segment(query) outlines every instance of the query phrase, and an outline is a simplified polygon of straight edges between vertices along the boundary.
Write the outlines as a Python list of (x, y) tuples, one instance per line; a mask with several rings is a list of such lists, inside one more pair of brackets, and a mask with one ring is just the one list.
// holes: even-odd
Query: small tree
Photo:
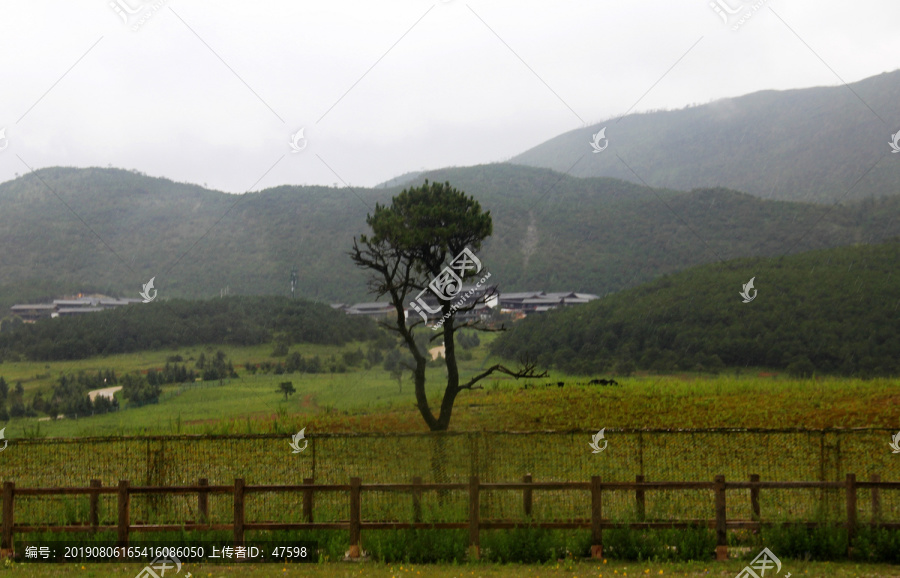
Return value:
[(405, 358), (399, 349), (395, 349), (390, 351), (384, 360), (383, 368), (390, 373), (391, 377), (397, 381), (398, 385), (398, 390), (402, 395), (402, 381), (404, 372), (413, 370), (414, 366), (414, 361), (408, 354)]
[(122, 392), (125, 399), (136, 406), (141, 406), (150, 403), (157, 403), (161, 394), (162, 390), (159, 385), (152, 385), (146, 381), (143, 377), (138, 374), (126, 374), (122, 380)]
[[(415, 394), (418, 410), (431, 431), (448, 430), (455, 400), (461, 391), (480, 387), (476, 383), (498, 371), (514, 377), (541, 377), (547, 374), (535, 375), (535, 366), (526, 359), (520, 369), (512, 370), (500, 364), (493, 365), (465, 382), (461, 382), (458, 370), (454, 336), (458, 329), (469, 327), (479, 330), (492, 330), (475, 321), (457, 324), (452, 312), (470, 312), (496, 295), (492, 290), (461, 306), (439, 296), (440, 310), (445, 320), (440, 331), (434, 331), (431, 340), (442, 337), (445, 348), (444, 362), (447, 369), (447, 379), (437, 416), (430, 407), (425, 388), (425, 370), (431, 355), (416, 343), (414, 328), (424, 322), (418, 318), (407, 325), (404, 307), (444, 271), (446, 261), (458, 255), (465, 249), (478, 250), (483, 242), (492, 232), (491, 212), (482, 212), (480, 205), (476, 200), (453, 188), (448, 184), (430, 183), (426, 180), (424, 185), (406, 190), (393, 198), (390, 206), (376, 205), (374, 213), (366, 217), (373, 234), (355, 237), (350, 257), (356, 265), (374, 273), (369, 282), (369, 291), (379, 296), (388, 296), (396, 314), (392, 322), (383, 322), (382, 326), (398, 334), (412, 355)], [(467, 269), (462, 276), (462, 281), (475, 275)]]
[(284, 394), (286, 402), (289, 395), (293, 395), (296, 391), (291, 381), (286, 382), (281, 382), (279, 385), (279, 391)]

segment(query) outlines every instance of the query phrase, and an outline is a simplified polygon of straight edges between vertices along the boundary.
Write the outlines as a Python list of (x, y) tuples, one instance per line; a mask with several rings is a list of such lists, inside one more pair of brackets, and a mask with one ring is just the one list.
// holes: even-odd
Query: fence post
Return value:
[(241, 478), (236, 478), (234, 482), (233, 497), (233, 502), (234, 518), (233, 522), (234, 542), (235, 546), (240, 546), (244, 544), (244, 516), (245, 512), (244, 505), (244, 480)]
[(313, 436), (310, 440), (312, 465), (311, 466), (311, 475), (314, 480), (316, 476), (316, 436)]
[[(303, 509), (304, 521), (307, 523), (313, 523), (313, 488), (303, 489)], [(313, 485), (313, 478), (303, 478), (303, 485)]]
[(361, 527), (360, 529), (361, 517), (360, 490), (361, 481), (359, 477), (351, 477), (350, 482), (350, 541), (349, 558), (355, 559), (360, 557), (360, 539)]
[[(643, 488), (637, 488), (635, 492), (637, 519), (641, 522), (645, 521), (645, 492)], [(646, 478), (642, 475), (636, 475), (635, 480), (638, 483), (643, 483)]]
[(14, 509), (13, 505), (14, 497), (14, 482), (8, 481), (3, 483), (2, 495), (3, 499), (2, 512), (2, 536), (0, 536), (0, 558), (12, 558), (13, 542), (13, 517)]
[[(523, 488), (523, 505), (524, 513), (527, 518), (531, 518), (533, 506), (533, 490), (529, 487)], [(523, 476), (523, 483), (530, 484), (532, 483), (532, 475), (529, 473)]]
[[(759, 501), (760, 488), (757, 486), (751, 486), (750, 491), (751, 513), (751, 520), (758, 522), (761, 520), (760, 506)], [(757, 474), (750, 474), (750, 480), (751, 484), (758, 484), (760, 480), (760, 476)], [(753, 533), (758, 533), (760, 528), (756, 528)]]
[(847, 474), (846, 479), (846, 498), (847, 520), (846, 525), (848, 536), (848, 557), (852, 557), (853, 550), (852, 546), (856, 530), (857, 518), (857, 504), (856, 481), (855, 474)]
[(644, 475), (644, 440), (643, 431), (638, 432), (639, 461), (639, 470), (641, 475)]
[[(89, 518), (92, 532), (96, 532), (99, 524), (99, 513), (98, 509), (99, 499), (99, 493), (93, 491), (89, 496)], [(101, 480), (95, 479), (90, 480), (90, 487), (95, 488), (100, 488), (102, 484)]]
[[(881, 509), (880, 488), (876, 487), (871, 487), (871, 509), (872, 513), (871, 520), (873, 523), (877, 523), (881, 521)], [(879, 474), (872, 474), (870, 477), (870, 482), (877, 483), (881, 482), (881, 478)]]
[(421, 489), (417, 488), (422, 485), (422, 479), (419, 475), (412, 478), (412, 483), (414, 486), (412, 493), (413, 515), (413, 520), (415, 524), (421, 522)]
[[(199, 523), (208, 524), (209, 520), (208, 511), (208, 492), (204, 490), (198, 490), (198, 511)], [(208, 478), (201, 478), (197, 481), (199, 486), (208, 486)]]
[(479, 519), (479, 477), (476, 475), (470, 477), (469, 484), (469, 558), (476, 561), (479, 557), (479, 548), (480, 544), (479, 533), (480, 520)]
[(601, 478), (598, 476), (591, 476), (591, 558), (600, 560), (603, 556), (602, 535), (602, 511)]
[(118, 538), (117, 545), (120, 547), (127, 547), (129, 539), (130, 513), (130, 505), (129, 480), (120, 480), (118, 486), (118, 517), (117, 524)]
[(714, 482), (715, 500), (716, 530), (716, 538), (717, 542), (716, 549), (716, 561), (725, 561), (728, 559), (727, 542), (726, 507), (725, 480), (725, 475), (717, 475)]

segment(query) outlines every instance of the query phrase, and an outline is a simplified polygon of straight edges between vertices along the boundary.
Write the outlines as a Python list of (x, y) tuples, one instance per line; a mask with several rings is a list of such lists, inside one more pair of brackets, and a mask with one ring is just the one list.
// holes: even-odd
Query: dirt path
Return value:
[(88, 394), (91, 401), (93, 402), (98, 395), (105, 397), (111, 400), (114, 398), (114, 393), (121, 390), (123, 386), (115, 386), (111, 387), (89, 391)]
[(444, 357), (445, 353), (445, 346), (441, 345), (430, 349), (429, 352), (431, 355), (432, 361), (440, 357)]

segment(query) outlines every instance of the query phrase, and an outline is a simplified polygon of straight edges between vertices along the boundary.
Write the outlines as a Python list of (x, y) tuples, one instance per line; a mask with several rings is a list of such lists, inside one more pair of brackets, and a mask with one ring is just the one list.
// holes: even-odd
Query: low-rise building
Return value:
[(501, 312), (514, 312), (535, 313), (544, 312), (555, 308), (586, 303), (600, 298), (598, 295), (585, 293), (571, 292), (551, 292), (537, 291), (531, 292), (501, 293), (499, 297)]
[(141, 302), (141, 299), (129, 298), (115, 298), (102, 295), (85, 296), (79, 295), (75, 297), (56, 299), (50, 303), (28, 304), (15, 304), (9, 310), (25, 322), (31, 323), (44, 318), (53, 318), (97, 312), (113, 308)]
[[(474, 308), (468, 311), (460, 310), (455, 313), (455, 318), (460, 321), (484, 318), (490, 314), (490, 310), (499, 306), (501, 312), (514, 313), (520, 318), (530, 313), (540, 313), (556, 308), (587, 303), (600, 297), (594, 294), (573, 292), (549, 292), (540, 291), (500, 293), (495, 285), (480, 287), (473, 285), (464, 285), (451, 302), (456, 303), (465, 297), (464, 309), (466, 305), (476, 304)], [(411, 295), (404, 314), (408, 320), (421, 320), (423, 314), (427, 317), (429, 324), (440, 319), (442, 315), (438, 298), (430, 291), (426, 291), (417, 299)], [(374, 317), (391, 316), (395, 314), (392, 304), (384, 302), (371, 302), (354, 304), (334, 303), (330, 306), (351, 315), (365, 315)]]

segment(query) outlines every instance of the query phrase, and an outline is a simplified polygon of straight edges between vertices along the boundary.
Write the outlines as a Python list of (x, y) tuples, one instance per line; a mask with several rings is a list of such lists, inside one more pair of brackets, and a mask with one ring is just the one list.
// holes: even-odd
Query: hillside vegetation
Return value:
[[(369, 301), (364, 272), (355, 269), (347, 254), (354, 235), (365, 230), (365, 216), (378, 203), (386, 203), (399, 189), (344, 189), (285, 186), (237, 196), (116, 169), (73, 169), (53, 167), (0, 185), (0, 318), (10, 305), (85, 291), (135, 297), (152, 276), (161, 298), (210, 298), (228, 288), (231, 294), (289, 294), (291, 269), (298, 269), (297, 295), (321, 301)], [(433, 171), (424, 176), (472, 194), (494, 217), (494, 232), (479, 255), (503, 290), (572, 290), (602, 294), (620, 290), (702, 263), (748, 256), (769, 256), (856, 243), (872, 243), (900, 234), (900, 196), (868, 200), (835, 207), (767, 201), (723, 188), (683, 192), (650, 189), (624, 181), (604, 178), (577, 179), (546, 169), (500, 164)]]
[[(514, 163), (549, 168), (581, 177), (611, 177), (681, 190), (720, 186), (740, 190), (765, 198), (826, 203), (900, 193), (900, 167), (888, 144), (899, 127), (894, 124), (900, 116), (900, 69), (850, 84), (782, 91), (768, 90), (677, 110), (632, 114), (559, 135), (511, 159)], [(608, 148), (601, 154), (591, 154), (591, 137), (605, 126)]]
[(277, 341), (287, 346), (293, 343), (310, 343), (340, 345), (351, 341), (374, 339), (379, 331), (370, 319), (348, 316), (325, 305), (279, 297), (231, 297), (204, 301), (176, 300), (133, 305), (85, 315), (42, 320), (33, 324), (22, 324), (0, 334), (0, 359), (59, 360), (88, 358), (92, 356), (199, 345), (255, 345)]
[[(753, 258), (703, 266), (666, 277), (583, 306), (528, 318), (493, 343), (493, 352), (511, 359), (530, 353), (542, 365), (577, 373), (604, 372), (629, 373), (636, 369), (664, 370), (717, 370), (726, 367), (758, 366), (785, 369), (796, 376), (808, 376), (815, 372), (865, 377), (900, 375), (900, 287), (893, 275), (900, 260), (900, 240), (877, 245), (845, 247), (780, 258)], [(745, 304), (738, 293), (752, 276), (757, 293), (753, 300)]]

